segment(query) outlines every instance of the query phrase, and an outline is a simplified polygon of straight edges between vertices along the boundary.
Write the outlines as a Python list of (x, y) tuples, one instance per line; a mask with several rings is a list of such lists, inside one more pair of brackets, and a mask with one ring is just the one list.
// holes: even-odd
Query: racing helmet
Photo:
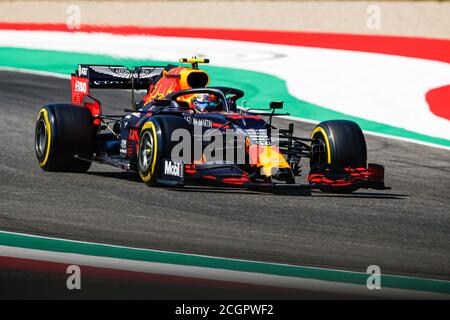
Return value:
[(196, 111), (201, 112), (206, 112), (213, 111), (217, 108), (218, 104), (217, 98), (213, 95), (211, 95), (207, 93), (202, 93), (193, 97), (192, 102), (193, 105)]

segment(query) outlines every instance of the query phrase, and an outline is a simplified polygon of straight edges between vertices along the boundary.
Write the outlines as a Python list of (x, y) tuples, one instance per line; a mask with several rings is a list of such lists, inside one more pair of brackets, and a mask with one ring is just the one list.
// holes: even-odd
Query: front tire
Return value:
[[(138, 148), (138, 154), (137, 165), (140, 176), (143, 182), (150, 186), (155, 186), (158, 175), (159, 168), (161, 164), (161, 153), (162, 143), (160, 135), (161, 130), (157, 122), (150, 120), (144, 124), (141, 130)], [(159, 128), (159, 134), (157, 133)]]
[[(367, 151), (365, 139), (361, 129), (355, 122), (344, 120), (332, 120), (319, 123), (313, 131), (312, 138), (320, 142), (325, 147), (323, 152), (317, 153), (313, 152), (311, 158), (311, 167), (319, 165), (327, 165), (337, 169), (340, 168), (356, 168), (367, 167)], [(319, 146), (313, 142), (312, 148), (315, 148)]]
[[(311, 173), (318, 172), (322, 172), (337, 173), (341, 172), (346, 168), (367, 168), (367, 150), (365, 138), (360, 127), (355, 122), (344, 120), (333, 120), (320, 122), (313, 131), (312, 138), (316, 141), (311, 144), (312, 150), (310, 162)], [(350, 186), (348, 187), (331, 187), (323, 188), (320, 190), (324, 192), (347, 193), (351, 193), (359, 188)]]
[(93, 156), (95, 131), (90, 111), (85, 108), (68, 104), (56, 104), (43, 106), (39, 112), (35, 132), (35, 151), (38, 162), (41, 168), (45, 171), (70, 172), (85, 172), (90, 168), (92, 156)]
[(177, 129), (184, 129), (190, 131), (187, 121), (180, 117), (167, 115), (165, 116), (154, 116), (144, 123), (141, 130), (138, 147), (138, 156), (137, 163), (138, 171), (143, 182), (150, 186), (158, 186), (157, 180), (161, 175), (164, 159), (171, 159), (172, 148), (179, 142), (171, 141), (171, 133)]

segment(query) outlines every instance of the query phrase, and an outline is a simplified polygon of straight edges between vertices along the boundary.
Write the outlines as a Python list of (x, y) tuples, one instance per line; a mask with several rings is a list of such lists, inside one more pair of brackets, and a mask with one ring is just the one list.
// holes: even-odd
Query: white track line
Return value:
[(431, 112), (424, 96), (429, 90), (450, 84), (450, 64), (436, 61), (383, 54), (353, 51), (225, 40), (150, 36), (125, 36), (102, 33), (82, 33), (31, 31), (18, 31), (0, 30), (0, 46), (8, 46), (25, 48), (77, 52), (144, 59), (177, 61), (179, 57), (193, 54), (207, 56), (218, 66), (260, 72), (275, 76), (286, 81), (288, 91), (296, 98), (346, 114), (408, 130), (429, 136), (450, 140), (450, 121), (435, 115)]
[(427, 292), (387, 288), (383, 288), (379, 290), (370, 290), (364, 286), (352, 284), (286, 276), (281, 276), (264, 274), (203, 267), (178, 265), (171, 264), (131, 260), (79, 254), (48, 251), (4, 246), (0, 246), (0, 255), (6, 257), (27, 259), (72, 265), (86, 266), (100, 268), (106, 268), (134, 272), (201, 279), (264, 286), (313, 291), (336, 293), (378, 298), (401, 298), (418, 299), (422, 298), (435, 299), (448, 299), (448, 295)]

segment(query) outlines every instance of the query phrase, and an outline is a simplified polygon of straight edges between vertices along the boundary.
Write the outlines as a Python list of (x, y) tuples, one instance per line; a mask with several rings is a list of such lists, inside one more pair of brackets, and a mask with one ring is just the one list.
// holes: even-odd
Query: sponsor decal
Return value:
[(84, 97), (89, 95), (89, 90), (88, 79), (82, 78), (76, 76), (72, 76), (71, 79), (72, 99), (72, 103), (77, 104), (81, 104), (83, 101)]
[(167, 175), (179, 177), (183, 177), (183, 165), (182, 163), (174, 162), (170, 160), (165, 160), (164, 163), (164, 174)]
[(74, 90), (75, 92), (79, 92), (85, 94), (87, 94), (87, 83), (82, 81), (76, 80), (74, 86)]
[(120, 153), (123, 154), (127, 154), (127, 140), (123, 139), (121, 141), (120, 149)]
[(249, 138), (251, 142), (257, 145), (262, 146), (270, 146), (271, 142), (267, 132), (267, 129), (247, 129), (245, 130), (244, 130), (246, 134)]
[(80, 66), (79, 66), (78, 70), (78, 74), (81, 76), (87, 76), (88, 74), (88, 68)]
[(128, 84), (128, 81), (124, 81), (106, 80), (95, 80), (97, 81), (93, 81), (93, 84), (97, 86), (103, 86), (118, 85)]
[(213, 122), (211, 120), (199, 118), (193, 118), (192, 121), (193, 125), (198, 126), (206, 127), (208, 128), (212, 128), (213, 126)]
[(112, 72), (113, 73), (107, 72), (103, 72), (103, 73), (112, 75), (117, 77), (126, 78), (130, 78), (132, 75), (131, 71), (126, 68), (120, 67), (110, 67), (110, 69)]
[(190, 124), (192, 124), (192, 117), (189, 115), (185, 116), (184, 115), (184, 119)]

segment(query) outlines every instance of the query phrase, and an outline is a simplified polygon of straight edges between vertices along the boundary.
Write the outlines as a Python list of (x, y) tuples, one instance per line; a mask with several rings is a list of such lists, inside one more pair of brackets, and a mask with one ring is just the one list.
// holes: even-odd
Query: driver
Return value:
[(192, 98), (191, 103), (196, 111), (199, 112), (209, 112), (217, 110), (219, 106), (217, 97), (213, 95), (206, 93), (202, 93), (196, 95)]

